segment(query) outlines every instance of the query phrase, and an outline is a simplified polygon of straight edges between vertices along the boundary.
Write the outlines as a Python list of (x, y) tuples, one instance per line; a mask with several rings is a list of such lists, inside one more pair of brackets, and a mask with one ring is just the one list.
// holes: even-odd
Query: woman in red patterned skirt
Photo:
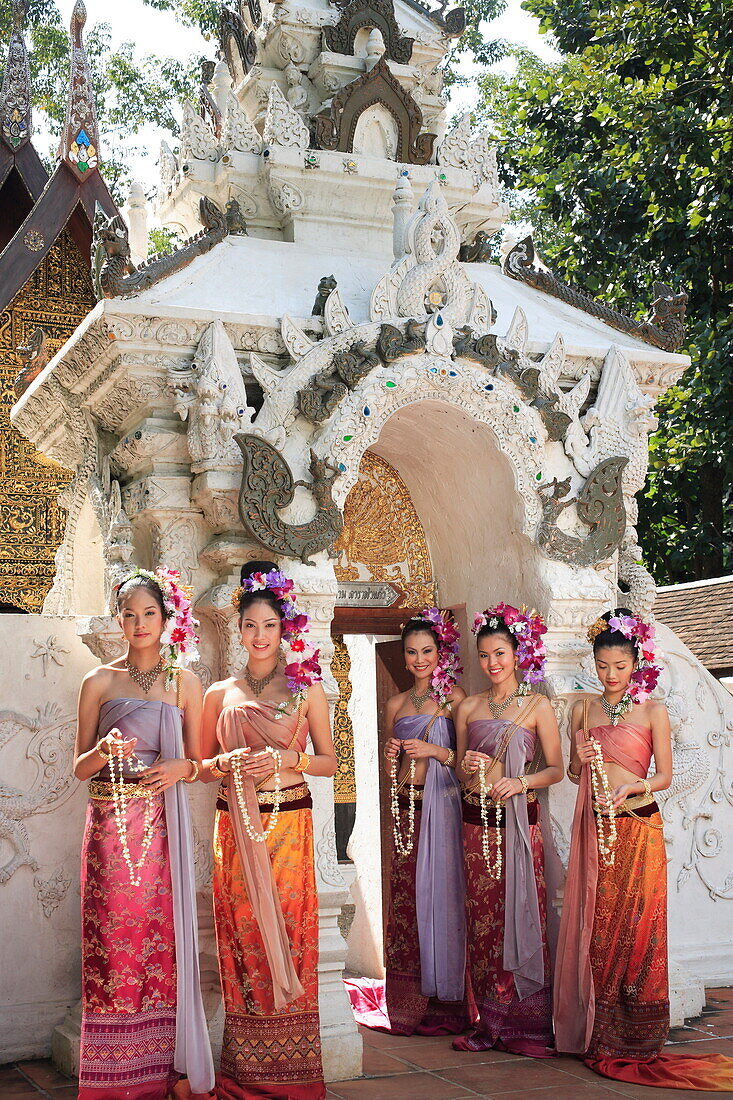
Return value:
[(184, 784), (196, 780), (200, 765), (201, 686), (196, 675), (177, 666), (176, 661), (196, 657), (190, 601), (174, 572), (161, 569), (153, 573), (138, 569), (118, 589), (119, 620), (129, 647), (125, 656), (86, 675), (79, 697), (75, 776), (89, 781), (89, 800), (82, 852), (82, 1013), (79, 1100), (163, 1100), (168, 1096), (209, 1095), (214, 1083), (212, 1058), (200, 990), (191, 818)]
[[(459, 775), (464, 783), (463, 808), (469, 974), (480, 1018), (474, 1034), (454, 1040), (455, 1050), (478, 1051), (494, 1048), (535, 1057), (549, 1056), (552, 1036), (551, 967), (547, 933), (547, 890), (541, 816), (536, 792), (562, 780), (562, 758), (556, 719), (548, 698), (531, 692), (531, 683), (541, 680), (545, 654), (542, 636), (547, 630), (539, 615), (529, 616), (504, 603), (475, 617), (480, 668), (490, 681), (488, 690), (467, 698), (457, 709), (456, 726)], [(533, 762), (543, 756), (546, 767), (536, 768)], [(525, 674), (520, 684), (517, 670)]]

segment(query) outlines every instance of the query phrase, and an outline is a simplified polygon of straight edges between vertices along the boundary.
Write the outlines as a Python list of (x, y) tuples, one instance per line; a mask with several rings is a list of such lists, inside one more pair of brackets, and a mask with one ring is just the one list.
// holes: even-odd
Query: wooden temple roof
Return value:
[(71, 20), (71, 69), (67, 113), (56, 166), (50, 177), (32, 144), (31, 90), (28, 57), (23, 34), (26, 0), (13, 0), (13, 24), (0, 97), (0, 311), (6, 309), (43, 261), (66, 227), (83, 258), (89, 263), (95, 207), (97, 201), (108, 216), (118, 212), (99, 170), (98, 134), (89, 66), (82, 39), (86, 13), (82, 0), (76, 1)]

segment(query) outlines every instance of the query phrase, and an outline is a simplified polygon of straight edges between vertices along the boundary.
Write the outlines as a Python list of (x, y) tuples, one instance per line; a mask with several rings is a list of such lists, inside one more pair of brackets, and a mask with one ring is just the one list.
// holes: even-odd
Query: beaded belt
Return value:
[[(280, 793), (279, 802), (280, 806), (310, 798), (310, 789), (306, 782), (282, 789)], [(275, 791), (270, 790), (257, 791), (257, 800), (259, 805), (273, 807)], [(219, 789), (216, 808), (223, 810), (228, 810), (228, 796), (226, 787), (222, 784)]]
[[(632, 816), (637, 816), (637, 811), (644, 810), (642, 816), (650, 816), (658, 811), (658, 806), (653, 795), (641, 794), (627, 798), (615, 812), (616, 817), (622, 816), (628, 814)], [(604, 816), (608, 816), (608, 809), (605, 807), (593, 802), (593, 809), (595, 813), (600, 813)]]
[[(462, 794), (462, 798), (469, 806), (480, 806), (480, 794), (463, 789)], [(536, 802), (537, 798), (535, 791), (531, 790), (527, 792), (526, 797), (527, 803)], [(491, 798), (487, 799), (491, 803)]]
[(412, 786), (408, 785), (398, 792), (398, 800), (400, 805), (409, 806), (410, 794), (412, 791), (412, 798), (416, 801), (422, 801), (424, 794), (424, 790), (423, 786), (412, 785)]
[[(115, 795), (116, 786), (107, 781), (92, 779), (89, 783), (89, 798), (103, 800), (112, 800)], [(154, 797), (156, 793), (152, 791), (150, 787), (141, 784), (135, 781), (130, 782), (126, 781), (121, 785), (123, 795), (128, 798), (143, 798)]]

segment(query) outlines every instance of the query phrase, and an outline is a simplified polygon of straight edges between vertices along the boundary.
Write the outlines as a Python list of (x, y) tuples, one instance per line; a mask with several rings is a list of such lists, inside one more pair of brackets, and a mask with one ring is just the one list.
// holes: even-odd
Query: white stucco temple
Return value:
[[(491, 141), (464, 116), (449, 129), (440, 64), (463, 23), (462, 9), (431, 12), (416, 0), (251, 0), (223, 10), (221, 59), (206, 74), (199, 101), (185, 104), (178, 150), (162, 145), (156, 215), (184, 241), (171, 255), (146, 260), (148, 211), (140, 188), (134, 188), (124, 217), (97, 216), (95, 278), (99, 302), (14, 404), (12, 422), (46, 458), (75, 472), (64, 499), (69, 519), (42, 614), (0, 617), (4, 660), (0, 678), (0, 898), (6, 918), (1, 952), (0, 1061), (53, 1053), (66, 1068), (74, 1065), (79, 993), (78, 860), (86, 791), (71, 777), (76, 693), (85, 671), (122, 650), (110, 602), (112, 587), (131, 565), (175, 567), (194, 591), (202, 638), (199, 672), (205, 686), (242, 666), (231, 594), (247, 559), (273, 557), (294, 578), (323, 659), (340, 763), (336, 780), (312, 780), (321, 919), (321, 1025), (327, 1081), (359, 1075), (362, 1048), (341, 979), (344, 968), (378, 978), (383, 972), (379, 749), (382, 704), (403, 675), (395, 642), (409, 609), (435, 602), (452, 609), (462, 631), (467, 690), (480, 687), (469, 625), (473, 612), (502, 600), (536, 607), (548, 621), (549, 683), (563, 733), (572, 693), (595, 683), (585, 632), (601, 611), (622, 604), (650, 618), (656, 591), (638, 546), (636, 494), (644, 487), (653, 404), (689, 364), (681, 353), (685, 297), (661, 285), (645, 321), (623, 316), (561, 281), (544, 265), (531, 240), (512, 237)], [(704, 985), (733, 983), (733, 700), (667, 627), (658, 627), (667, 668), (659, 685), (673, 719), (675, 780), (661, 796), (668, 848), (673, 1019), (700, 1012)], [(213, 1042), (221, 1025), (210, 891), (213, 790), (193, 791), (203, 974)], [(563, 782), (549, 796), (558, 855), (566, 861), (574, 788)]]

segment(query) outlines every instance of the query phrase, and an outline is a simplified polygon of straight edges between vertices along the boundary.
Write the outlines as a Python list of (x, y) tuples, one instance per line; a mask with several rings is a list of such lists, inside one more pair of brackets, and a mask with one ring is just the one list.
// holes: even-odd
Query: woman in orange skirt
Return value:
[[(203, 728), (204, 778), (221, 781), (214, 834), (214, 906), (220, 974), (225, 1006), (225, 1027), (217, 1095), (222, 1100), (321, 1100), (325, 1095), (320, 1045), (318, 999), (318, 905), (313, 854), (312, 803), (304, 773), (332, 777), (337, 767), (331, 740), (327, 699), (320, 681), (319, 653), (308, 650), (303, 639), (309, 620), (294, 607), (293, 584), (269, 562), (253, 562), (242, 569), (242, 587), (235, 592), (242, 639), (249, 660), (242, 674), (214, 684), (205, 695)], [(289, 642), (295, 660), (282, 667), (280, 641)], [(315, 754), (304, 752), (309, 733)]]
[[(733, 1091), (733, 1060), (717, 1055), (694, 1057), (662, 1053), (670, 1025), (667, 962), (667, 871), (662, 819), (653, 794), (669, 787), (672, 779), (672, 755), (669, 718), (664, 704), (649, 699), (662, 669), (655, 663), (654, 629), (624, 608), (599, 618), (588, 633), (603, 694), (585, 696), (574, 705), (571, 718), (573, 749), (567, 775), (579, 786), (572, 831), (571, 848), (559, 940), (554, 995), (556, 1048), (561, 1052), (577, 1054), (598, 1074), (638, 1085), (706, 1091)], [(647, 776), (653, 756), (656, 770)]]

